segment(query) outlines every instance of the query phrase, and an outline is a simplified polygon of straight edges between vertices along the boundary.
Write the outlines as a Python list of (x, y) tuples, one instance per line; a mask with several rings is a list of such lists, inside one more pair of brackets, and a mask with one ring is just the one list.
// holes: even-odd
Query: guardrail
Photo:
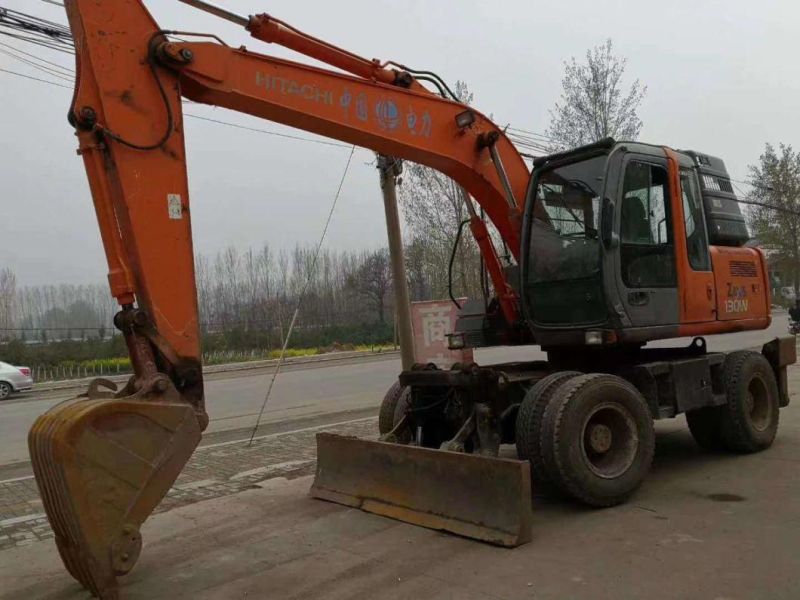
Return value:
[[(379, 349), (374, 351), (370, 350), (358, 351), (342, 351), (295, 357), (285, 358), (282, 364), (287, 365), (309, 364), (331, 362), (353, 358), (381, 356), (399, 356), (399, 350), (389, 349)], [(131, 373), (117, 373), (94, 374), (84, 377), (53, 381), (41, 381), (34, 384), (33, 391), (41, 391), (86, 387), (93, 378), (102, 376), (116, 383), (121, 383), (127, 380)], [(203, 374), (208, 374), (241, 371), (262, 369), (277, 366), (279, 359), (265, 359), (223, 364), (209, 365), (203, 366)]]

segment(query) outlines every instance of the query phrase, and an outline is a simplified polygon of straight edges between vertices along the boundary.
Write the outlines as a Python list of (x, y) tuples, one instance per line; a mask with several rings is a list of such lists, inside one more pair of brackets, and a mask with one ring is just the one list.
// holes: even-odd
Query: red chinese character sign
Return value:
[(442, 368), (447, 368), (458, 362), (474, 362), (472, 349), (449, 350), (447, 334), (453, 332), (458, 311), (457, 307), (449, 300), (439, 301), (424, 301), (411, 303), (412, 323), (414, 334), (416, 363), (433, 363)]

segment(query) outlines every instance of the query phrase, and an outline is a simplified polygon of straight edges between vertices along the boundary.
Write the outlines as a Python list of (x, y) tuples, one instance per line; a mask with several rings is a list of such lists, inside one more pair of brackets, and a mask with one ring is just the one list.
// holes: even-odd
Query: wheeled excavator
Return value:
[[(362, 57), (304, 33), (266, 14), (243, 17), (198, 0), (182, 1), (243, 26), (257, 40), (281, 45), (332, 67), (319, 68), (228, 45), (213, 34), (161, 30), (140, 0), (64, 0), (77, 55), (76, 87), (68, 114), (86, 170), (109, 269), (110, 291), (121, 307), (114, 321), (127, 343), (134, 373), (123, 389), (96, 379), (84, 395), (57, 405), (36, 420), (28, 439), (36, 479), (63, 563), (72, 576), (99, 598), (118, 598), (118, 578), (134, 566), (142, 547), (140, 528), (181, 472), (209, 422), (205, 408), (181, 99), (232, 109), (431, 167), (459, 184), (492, 289), (489, 297), (463, 303), (449, 341), (451, 348), (539, 344), (548, 360), (491, 365), (457, 364), (447, 370), (420, 363), (401, 373), (381, 404), (378, 442), (320, 433), (313, 496), (512, 548), (531, 539), (531, 485), (545, 484), (594, 507), (622, 503), (643, 481), (654, 455), (654, 421), (685, 413), (693, 437), (703, 447), (750, 453), (768, 448), (776, 435), (780, 408), (789, 404), (786, 367), (795, 362), (794, 338), (776, 338), (757, 350), (710, 352), (702, 336), (768, 328), (770, 321), (770, 290), (765, 253), (747, 245), (747, 229), (723, 161), (707, 154), (636, 142), (608, 140), (534, 159), (531, 170), (502, 129), (480, 112), (457, 101), (435, 73)], [(648, 341), (692, 337), (690, 344), (651, 348)], [(488, 221), (509, 251), (508, 259), (498, 255)]]

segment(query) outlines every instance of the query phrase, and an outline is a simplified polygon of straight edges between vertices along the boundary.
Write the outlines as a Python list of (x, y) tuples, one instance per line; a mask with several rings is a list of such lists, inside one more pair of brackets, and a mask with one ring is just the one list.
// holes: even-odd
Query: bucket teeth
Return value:
[(94, 595), (104, 599), (118, 598), (116, 577), (128, 572), (136, 562), (141, 545), (140, 526), (168, 491), (200, 440), (200, 429), (194, 408), (181, 401), (167, 402), (144, 395), (130, 398), (112, 399), (77, 398), (60, 403), (38, 418), (29, 432), (28, 442), (35, 477), (62, 561), (70, 574)]

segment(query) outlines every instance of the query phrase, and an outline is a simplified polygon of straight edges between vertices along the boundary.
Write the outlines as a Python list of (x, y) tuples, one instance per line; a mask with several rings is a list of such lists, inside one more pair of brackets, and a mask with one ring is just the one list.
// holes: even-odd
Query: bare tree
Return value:
[(0, 270), (0, 338), (7, 337), (13, 337), (10, 330), (14, 324), (15, 318), (16, 277), (13, 271), (7, 267)]
[(637, 139), (643, 125), (637, 111), (648, 89), (637, 80), (626, 90), (622, 80), (628, 60), (614, 55), (612, 42), (609, 38), (605, 43), (586, 51), (586, 64), (579, 64), (574, 57), (564, 63), (565, 72), (563, 77), (561, 98), (550, 112), (551, 123), (546, 132), (553, 142), (553, 150), (567, 149), (594, 142), (606, 137), (629, 140)]
[(358, 296), (363, 297), (374, 310), (377, 315), (379, 323), (383, 324), (386, 320), (386, 305), (387, 295), (391, 288), (391, 272), (388, 249), (385, 248), (366, 254), (364, 262), (348, 278), (348, 285)]
[[(407, 243), (407, 265), (413, 299), (443, 298), (447, 296), (447, 275), (450, 258), (460, 224), (469, 216), (460, 187), (452, 180), (438, 171), (413, 163), (406, 162), (399, 195), (409, 236)], [(475, 295), (479, 292), (480, 260), (477, 246), (468, 231), (464, 233), (458, 248), (453, 267), (454, 290), (457, 295)], [(463, 104), (470, 104), (474, 98), (464, 81), (457, 81), (454, 87), (454, 93)]]
[(764, 151), (759, 158), (758, 164), (749, 166), (749, 181), (753, 188), (747, 195), (749, 200), (762, 203), (766, 206), (753, 206), (748, 212), (751, 232), (758, 240), (762, 247), (771, 253), (772, 261), (787, 263), (792, 271), (795, 296), (800, 298), (800, 152), (794, 151), (791, 145), (780, 144), (777, 151), (771, 144), (766, 144)]

